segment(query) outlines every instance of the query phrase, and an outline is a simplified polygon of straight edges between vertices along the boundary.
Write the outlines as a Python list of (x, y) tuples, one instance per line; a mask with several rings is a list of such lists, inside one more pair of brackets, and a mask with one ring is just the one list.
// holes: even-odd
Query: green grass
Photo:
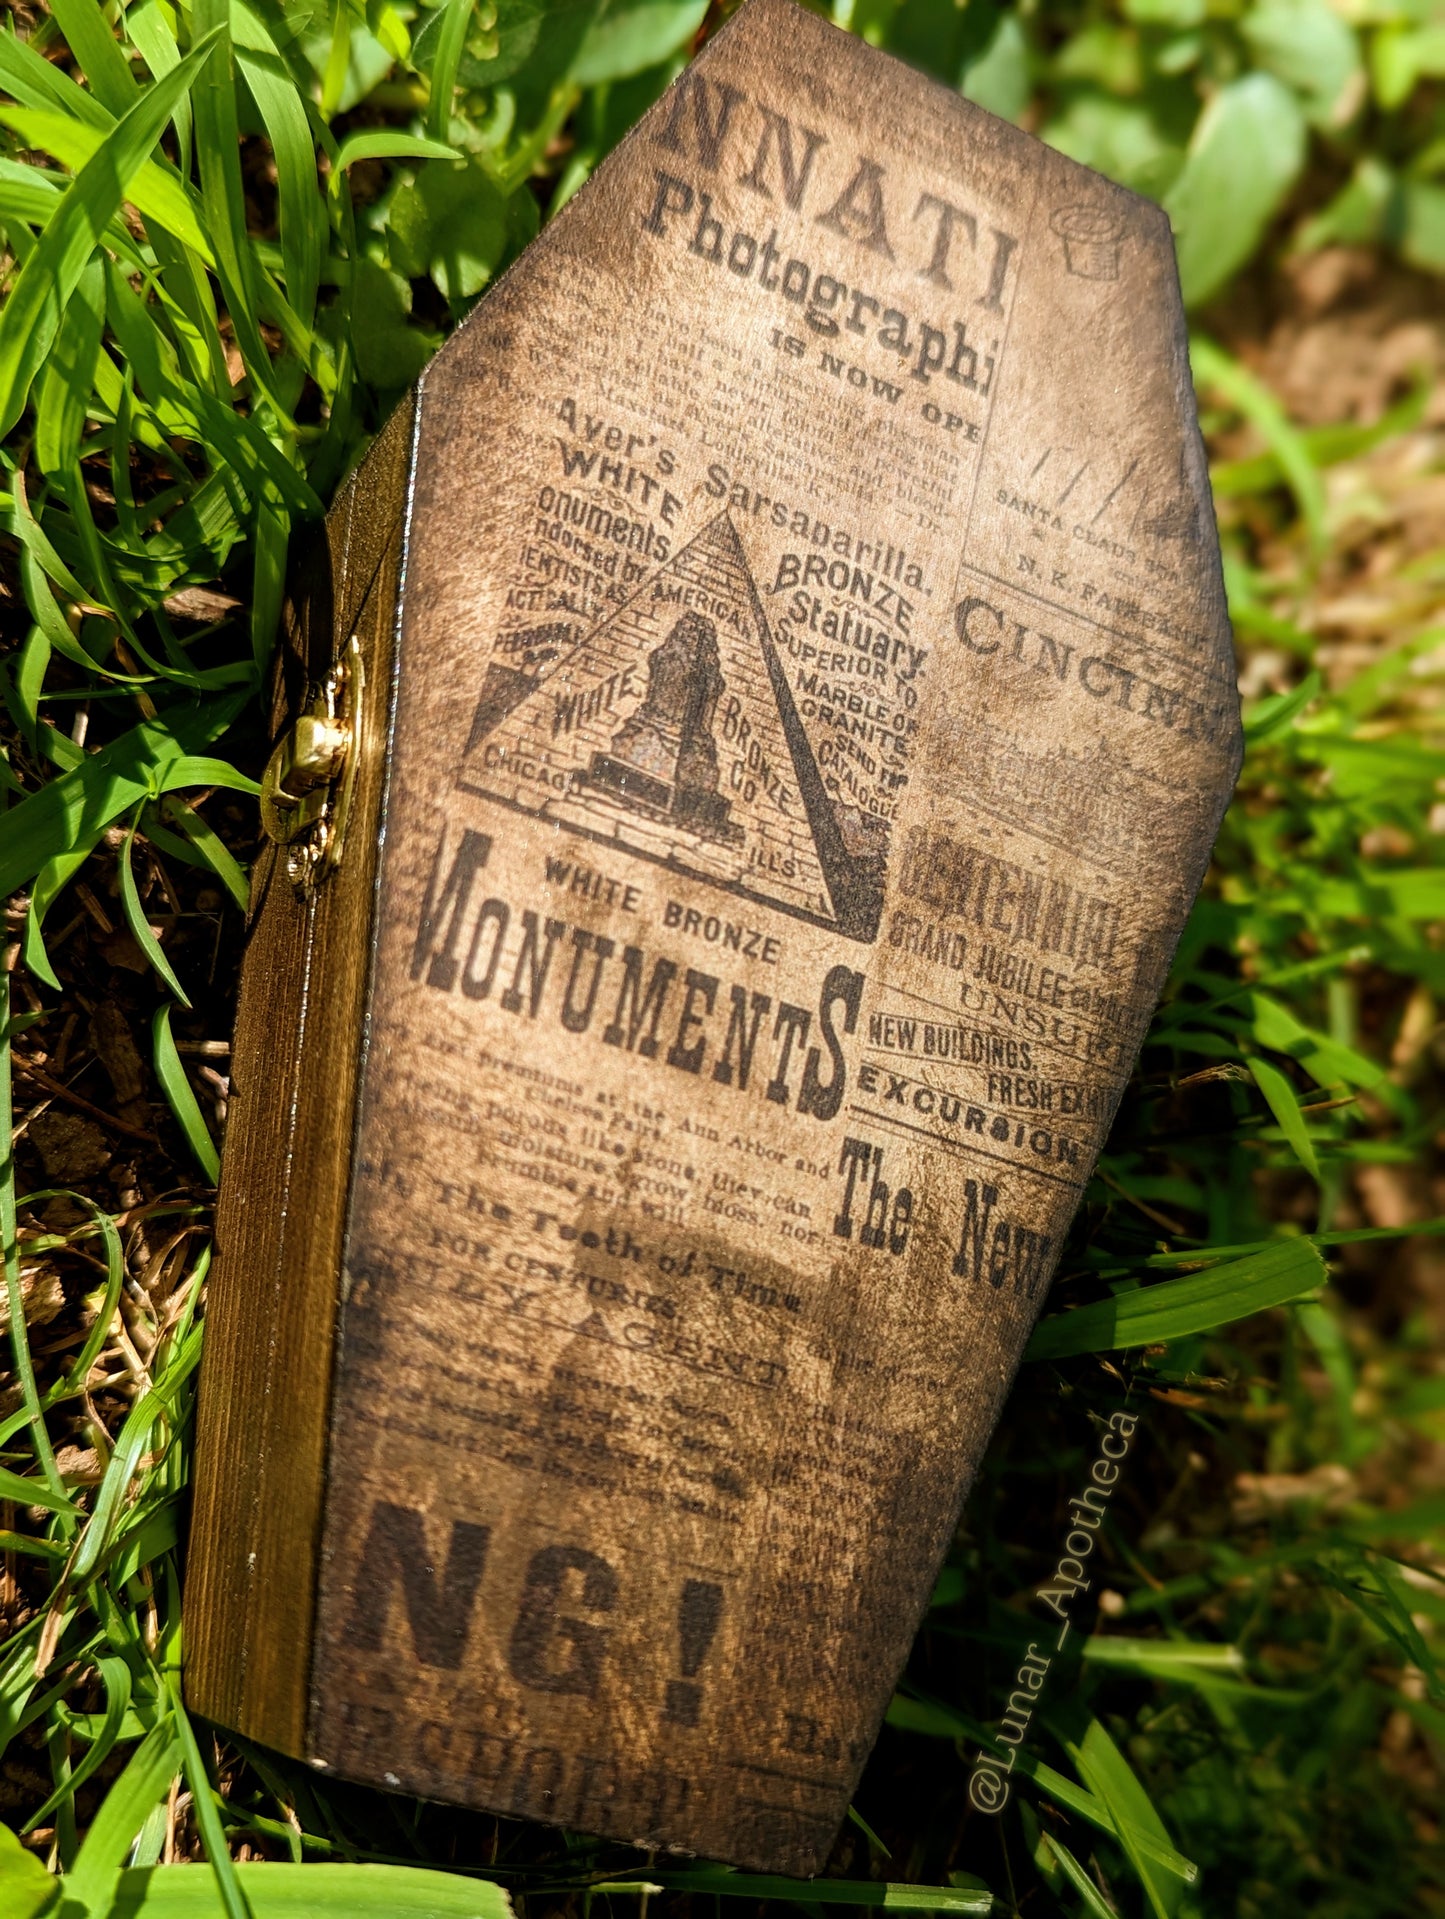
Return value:
[[(1444, 1745), (1445, 1379), (1435, 1355), (1445, 1303), (1426, 1237), (1408, 1267), (1392, 1219), (1440, 1133), (1444, 785), (1445, 544), (1419, 537), (1410, 488), (1445, 479), (1425, 374), (1374, 422), (1305, 427), (1220, 339), (1238, 336), (1227, 299), (1208, 309), (1194, 343), (1247, 698), (1247, 767), (1159, 1015), (828, 1878), (809, 1886), (644, 1860), (622, 1848), (348, 1788), (194, 1726), (179, 1703), (181, 1545), (224, 1061), (262, 737), (257, 694), (273, 646), (288, 551), (446, 332), (678, 71), (707, 10), (700, 0), (321, 4), (52, 0), (0, 30), (0, 420), (5, 553), (0, 879), (19, 960), (0, 980), (0, 1220), (13, 1368), (0, 1409), (0, 1809), (0, 1914), (80, 1919), (136, 1914), (430, 1913), (496, 1919), (503, 1887), (541, 1913), (735, 1899), (952, 1911), (1377, 1916), (1445, 1910), (1438, 1814)], [(1001, 8), (985, 0), (836, 0), (834, 17), (1168, 205), (1196, 305), (1273, 257), (1347, 240), (1418, 269), (1445, 268), (1445, 43), (1428, 0), (1132, 0)], [(1140, 1416), (1128, 1463), (1000, 1817), (968, 1813), (968, 1772), (991, 1741), (1024, 1648), (1054, 1622), (1044, 1603), (1067, 1507), (1121, 1402)]]

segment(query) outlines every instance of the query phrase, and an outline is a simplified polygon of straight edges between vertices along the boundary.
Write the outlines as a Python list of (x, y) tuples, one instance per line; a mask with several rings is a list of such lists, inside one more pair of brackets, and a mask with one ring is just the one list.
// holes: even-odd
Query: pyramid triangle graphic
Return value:
[(458, 780), (459, 786), (742, 896), (754, 898), (857, 939), (875, 939), (881, 910), (883, 857), (850, 850), (816, 764), (736, 529), (724, 510), (642, 585), (632, 599), (589, 631), (563, 620), (504, 635), (484, 678)]

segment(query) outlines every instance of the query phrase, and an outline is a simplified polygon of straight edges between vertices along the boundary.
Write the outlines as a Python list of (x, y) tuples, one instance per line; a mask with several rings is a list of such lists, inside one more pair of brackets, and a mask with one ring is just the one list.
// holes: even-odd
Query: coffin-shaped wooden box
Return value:
[(765, 1868), (811, 1871), (828, 1852), (1145, 1029), (1237, 769), (1232, 657), (1169, 233), (1164, 214), (784, 0), (750, 0), (446, 346), (333, 507), (320, 560), (295, 591), (266, 815), (278, 841), (256, 873), (208, 1325), (188, 1606), (189, 1700), (214, 1721), (351, 1778)]

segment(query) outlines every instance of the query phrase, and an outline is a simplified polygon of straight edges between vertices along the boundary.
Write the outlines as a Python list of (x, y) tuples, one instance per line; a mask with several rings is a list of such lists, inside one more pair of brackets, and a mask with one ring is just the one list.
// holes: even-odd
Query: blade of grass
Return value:
[(1417, 659), (1439, 651), (1445, 644), (1445, 627), (1432, 626), (1390, 650), (1363, 671), (1354, 676), (1336, 695), (1337, 702), (1343, 712), (1355, 719), (1366, 718), (1394, 692), (1397, 682), (1406, 677)]
[[(940, 1700), (897, 1694), (890, 1703), (887, 1724), (937, 1737), (972, 1740), (1010, 1762), (1014, 1773), (1032, 1782), (1054, 1802), (1107, 1834), (1114, 1834), (1114, 1822), (1108, 1810), (1093, 1794), (1021, 1748), (1004, 1751), (993, 1735), (970, 1716)], [(1140, 1852), (1191, 1886), (1200, 1878), (1196, 1864), (1138, 1828), (1131, 1835)]]
[[(174, 840), (175, 850), (189, 849), (187, 855), (194, 863), (203, 863), (219, 878), (238, 907), (245, 912), (249, 903), (249, 881), (246, 873), (217, 834), (191, 805), (176, 795), (168, 795), (164, 804), (164, 816), (174, 824), (184, 839)], [(152, 825), (149, 830), (158, 845), (171, 838), (163, 828)]]
[(28, 1819), (21, 1830), (27, 1833), (42, 1825), (66, 1798), (73, 1798), (80, 1788), (107, 1760), (117, 1744), (132, 1697), (132, 1677), (130, 1668), (124, 1659), (112, 1654), (99, 1654), (94, 1662), (105, 1693), (106, 1704), (101, 1723), (84, 1756), (67, 1777)]
[(331, 12), (331, 40), (322, 80), (321, 113), (328, 122), (336, 116), (346, 84), (350, 63), (352, 14), (346, 0), (333, 0)]
[[(86, 1195), (67, 1189), (50, 1189), (25, 1196), (29, 1207), (57, 1198), (90, 1212), (93, 1230), (102, 1240), (107, 1271), (102, 1299), (85, 1339), (74, 1361), (44, 1396), (47, 1408), (84, 1391), (92, 1365), (108, 1340), (124, 1282), (124, 1251), (113, 1218)], [(89, 1229), (79, 1228), (59, 1241), (65, 1245)]]
[[(17, 1733), (31, 1721), (36, 1687), (36, 1659), (37, 1645), (46, 1622), (44, 1614), (37, 1613), (30, 1621), (11, 1634), (0, 1654), (0, 1754), (6, 1752)], [(72, 1657), (78, 1660), (87, 1658), (98, 1648), (99, 1634), (80, 1647), (71, 1649)]]
[(150, 925), (140, 898), (133, 871), (133, 845), (139, 821), (140, 809), (138, 805), (121, 849), (119, 872), (122, 906), (127, 926), (145, 958), (183, 1005), (189, 1008), (192, 1003), (179, 981)]
[(1374, 1093), (1398, 1112), (1408, 1107), (1408, 1097), (1390, 1081), (1384, 1067), (1352, 1047), (1305, 1025), (1290, 1009), (1273, 996), (1254, 990), (1238, 998), (1249, 1033), (1265, 1048), (1297, 1058), (1323, 1088), (1339, 1081)]
[[(0, 32), (0, 85), (21, 104), (54, 111), (104, 129), (112, 125), (116, 116), (102, 105), (98, 97), (71, 78), (61, 67), (44, 58), (29, 42), (11, 31)], [(120, 110), (133, 103), (127, 100)]]
[(1245, 714), (1244, 725), (1246, 744), (1256, 746), (1287, 733), (1295, 720), (1317, 697), (1323, 684), (1322, 675), (1312, 670), (1297, 687), (1288, 692), (1267, 697), (1256, 704)]
[(436, 51), (430, 73), (430, 92), (426, 123), (428, 132), (437, 140), (445, 140), (450, 124), (452, 103), (458, 70), (473, 9), (473, 0), (444, 0), (443, 18), (437, 36)]
[[(1341, 424), (1302, 430), (1299, 436), (1308, 457), (1315, 466), (1328, 466), (1347, 459), (1356, 459), (1391, 440), (1416, 428), (1423, 419), (1433, 391), (1433, 381), (1427, 369), (1421, 369), (1409, 394), (1384, 412), (1372, 425)], [(1277, 454), (1273, 452), (1247, 459), (1214, 462), (1210, 472), (1211, 487), (1218, 498), (1263, 491), (1279, 484), (1285, 475)]]
[[(743, 1898), (751, 1901), (782, 1900), (805, 1906), (834, 1905), (896, 1911), (932, 1911), (956, 1913), (987, 1913), (992, 1910), (992, 1894), (971, 1887), (919, 1886), (896, 1882), (852, 1881), (828, 1878), (804, 1879), (734, 1871), (724, 1867), (704, 1866), (692, 1871), (646, 1873), (647, 1882), (664, 1890), (686, 1891), (696, 1895)], [(618, 1880), (593, 1888), (594, 1892), (630, 1890), (627, 1880)]]
[[(157, 79), (172, 71), (179, 62), (181, 53), (162, 0), (139, 0), (139, 4), (130, 5), (123, 16), (126, 36), (142, 55), (153, 77)], [(188, 170), (193, 138), (193, 120), (189, 98), (184, 96), (177, 104), (173, 117), (183, 175)]]
[[(36, 414), (35, 457), (40, 470), (49, 477), (62, 480), (77, 460), (86, 422), (87, 405), (93, 389), (104, 318), (104, 274), (100, 260), (92, 259), (81, 275), (58, 332), (41, 384)], [(0, 108), (0, 119), (7, 118)]]
[(23, 1507), (33, 1506), (56, 1512), (75, 1514), (79, 1511), (70, 1499), (61, 1492), (57, 1492), (42, 1481), (31, 1479), (0, 1466), (0, 1499), (10, 1500)]
[(359, 161), (371, 159), (431, 159), (461, 162), (465, 156), (438, 140), (425, 138), (391, 130), (367, 130), (348, 135), (342, 143), (333, 172), (333, 180), (338, 180), (347, 167)]
[[(87, 599), (109, 610), (116, 626), (145, 658), (126, 610), (126, 597), (117, 588), (93, 514), (81, 465), (82, 443), (93, 404), (105, 311), (105, 278), (101, 260), (94, 256), (82, 272), (61, 324), (56, 343), (40, 385), (35, 443), (37, 463), (60, 485), (87, 569)], [(30, 542), (27, 557), (34, 562), (38, 542)], [(48, 598), (48, 590), (37, 580), (33, 589)]]
[(321, 268), (329, 237), (324, 200), (318, 188), (315, 149), (304, 105), (263, 18), (242, 0), (236, 0), (231, 15), (236, 61), (260, 113), (274, 156), (277, 172), (280, 235), (288, 303), (305, 326), (313, 325)]
[(93, 842), (47, 861), (35, 879), (27, 905), (21, 952), (22, 964), (33, 977), (58, 992), (63, 990), (46, 951), (41, 931), (46, 915), (56, 899), (87, 859), (93, 847)]
[(1107, 1901), (1072, 1852), (1055, 1836), (1040, 1832), (1039, 1843), (1079, 1896), (1084, 1910), (1093, 1919), (1119, 1919), (1118, 1910)]
[(266, 671), (279, 625), (284, 598), (290, 520), (284, 508), (269, 489), (263, 489), (258, 497), (254, 531), (254, 559), (250, 627), (253, 666), (259, 681)]
[(136, 374), (141, 392), (159, 412), (166, 434), (178, 434), (203, 446), (213, 459), (231, 468), (254, 500), (269, 483), (295, 512), (320, 513), (321, 500), (254, 421), (185, 378), (173, 356), (167, 358), (155, 328), (153, 312), (115, 270), (109, 274), (107, 308), (113, 330)]
[(190, 786), (204, 786), (219, 787), (254, 797), (259, 797), (260, 784), (226, 761), (203, 755), (184, 754), (164, 763), (155, 774), (154, 796), (166, 795), (178, 788)]
[(1289, 420), (1278, 400), (1253, 374), (1197, 330), (1191, 334), (1190, 356), (1197, 383), (1217, 389), (1260, 433), (1275, 456), (1286, 481), (1294, 495), (1307, 530), (1312, 553), (1317, 560), (1328, 544), (1325, 486), (1300, 432)]
[(164, 1796), (180, 1766), (180, 1749), (173, 1717), (167, 1712), (145, 1738), (101, 1802), (72, 1869), (64, 1881), (64, 1904), (57, 1919), (69, 1919), (72, 1904), (90, 1919), (105, 1919), (111, 1912), (123, 1860), (153, 1807)]
[(44, 1420), (29, 1343), (20, 1278), (16, 1210), (11, 1041), (12, 1030), (10, 973), (0, 962), (0, 1156), (0, 1250), (3, 1254), (11, 1349), (27, 1427), (45, 1486), (54, 1498), (69, 1503)]
[(57, 1884), (37, 1856), (24, 1848), (8, 1826), (0, 1825), (0, 1903), (9, 1919), (39, 1919), (46, 1908), (53, 1905)]
[(211, 1185), (215, 1184), (219, 1174), (219, 1155), (203, 1119), (171, 1034), (169, 1004), (164, 1004), (156, 1010), (153, 1021), (153, 1060), (157, 1078), (197, 1162)]
[(157, 774), (223, 733), (245, 702), (245, 693), (230, 692), (199, 704), (172, 708), (126, 733), (8, 810), (0, 853), (0, 898), (26, 887), (57, 852), (91, 848), (104, 830), (139, 800), (153, 796)]
[(117, 685), (136, 684), (143, 676), (114, 672), (81, 644), (56, 602), (49, 581), (53, 579), (79, 603), (93, 597), (60, 560), (31, 513), (23, 475), (16, 473), (8, 528), (20, 542), (20, 569), (27, 605), (51, 648), (90, 675), (100, 673)]
[(192, 92), (203, 212), (215, 255), (217, 273), (244, 364), (258, 394), (265, 395), (286, 432), (295, 428), (277, 390), (271, 360), (259, 328), (259, 286), (246, 219), (230, 33), (230, 0), (192, 0), (192, 25), (210, 51)]
[(1244, 1659), (1237, 1645), (1207, 1642), (1133, 1639), (1095, 1633), (1083, 1642), (1082, 1657), (1095, 1663), (1126, 1666), (1160, 1675), (1183, 1670), (1213, 1673), (1238, 1674), (1244, 1670)]
[[(124, 196), (149, 222), (161, 227), (212, 265), (211, 253), (183, 183), (171, 168), (145, 159), (128, 180)], [(53, 113), (31, 109), (0, 107), (0, 124), (10, 125), (27, 147), (47, 152), (76, 172), (83, 168), (101, 148), (107, 136), (101, 128)]]
[(130, 183), (155, 145), (177, 99), (189, 88), (211, 51), (216, 36), (210, 34), (166, 77), (147, 90), (107, 135), (93, 156), (77, 174), (14, 283), (0, 315), (0, 436), (8, 434), (23, 410), (34, 379), (51, 348), (66, 305), (86, 263), (120, 205)]
[(70, 1730), (56, 1714), (44, 1728), (45, 1749), (50, 1763), (51, 1777), (58, 1794), (56, 1816), (53, 1823), (53, 1841), (56, 1863), (63, 1872), (73, 1865), (78, 1848), (76, 1805), (70, 1786), (72, 1776)]
[[(236, 1884), (255, 1919), (404, 1919), (511, 1919), (512, 1905), (505, 1891), (495, 1884), (418, 1866), (318, 1863), (302, 1865), (251, 1861), (234, 1867)], [(118, 1910), (128, 1919), (217, 1919), (216, 1889), (208, 1874), (163, 1867), (127, 1869), (120, 1877)]]
[(1029, 1362), (1162, 1343), (1194, 1333), (1207, 1332), (1310, 1293), (1328, 1277), (1320, 1253), (1305, 1239), (1269, 1243), (1258, 1252), (1183, 1278), (1160, 1282), (1101, 1302), (1047, 1318), (1036, 1329), (1024, 1356)]
[(51, 11), (97, 98), (117, 116), (123, 115), (134, 105), (139, 91), (138, 83), (109, 23), (97, 0), (51, 0)]
[(1181, 1881), (1162, 1872), (1143, 1856), (1131, 1838), (1135, 1830), (1149, 1833), (1160, 1845), (1172, 1845), (1171, 1835), (1118, 1747), (1097, 1719), (1091, 1719), (1082, 1741), (1065, 1740), (1066, 1748), (1083, 1782), (1106, 1807), (1115, 1822), (1116, 1833), (1157, 1919), (1172, 1919), (1185, 1890)]
[(1295, 1090), (1281, 1070), (1260, 1057), (1247, 1061), (1250, 1070), (1271, 1111), (1300, 1162), (1318, 1183), (1321, 1176), (1317, 1155)]
[[(200, 1359), (199, 1339), (194, 1332), (164, 1354), (165, 1364), (157, 1373), (150, 1388), (137, 1399), (126, 1416), (92, 1503), (92, 1510), (79, 1535), (66, 1575), (67, 1584), (76, 1589), (92, 1578), (107, 1559), (127, 1510), (127, 1501), (143, 1458), (149, 1452), (167, 1452), (178, 1424), (177, 1407), (179, 1393)], [(159, 1426), (164, 1436), (158, 1447), (154, 1436)], [(152, 1460), (149, 1470), (154, 1472), (159, 1461)]]
[(45, 682), (54, 650), (41, 627), (38, 623), (32, 627), (23, 645), (7, 690), (13, 697), (7, 703), (22, 735), (32, 752), (39, 753), (40, 707)]
[(214, 1787), (205, 1766), (195, 1734), (182, 1702), (174, 1674), (166, 1674), (172, 1714), (179, 1741), (182, 1768), (191, 1790), (193, 1807), (204, 1850), (212, 1870), (214, 1887), (227, 1919), (255, 1919), (250, 1905), (242, 1891), (217, 1808)]
[[(1445, 1235), (1445, 1217), (1406, 1226), (1345, 1229), (1301, 1235), (1311, 1244), (1321, 1248), (1409, 1237)], [(1181, 1264), (1197, 1264), (1207, 1260), (1212, 1263), (1256, 1252), (1276, 1243), (1271, 1240), (1156, 1253), (1148, 1256), (1142, 1263), (1149, 1268), (1165, 1268)]]

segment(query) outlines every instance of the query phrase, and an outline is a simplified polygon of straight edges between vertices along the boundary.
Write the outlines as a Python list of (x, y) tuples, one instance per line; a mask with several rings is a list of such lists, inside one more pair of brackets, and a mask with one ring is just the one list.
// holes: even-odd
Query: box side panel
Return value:
[(392, 419), (329, 517), (313, 568), (288, 609), (287, 657), (278, 678), (276, 731), (307, 680), (321, 674), (353, 631), (360, 643), (365, 674), (361, 765), (342, 865), (306, 903), (296, 898), (277, 850), (268, 846), (256, 869), (233, 1057), (231, 1112), (223, 1161), (199, 1411), (196, 1496), (186, 1595), (188, 1703), (208, 1718), (295, 1754), (302, 1751), (315, 1563), (325, 1457), (339, 1258), (351, 1143), (357, 1054), (362, 1023), (390, 686), (394, 616), (412, 409), (410, 400)]

